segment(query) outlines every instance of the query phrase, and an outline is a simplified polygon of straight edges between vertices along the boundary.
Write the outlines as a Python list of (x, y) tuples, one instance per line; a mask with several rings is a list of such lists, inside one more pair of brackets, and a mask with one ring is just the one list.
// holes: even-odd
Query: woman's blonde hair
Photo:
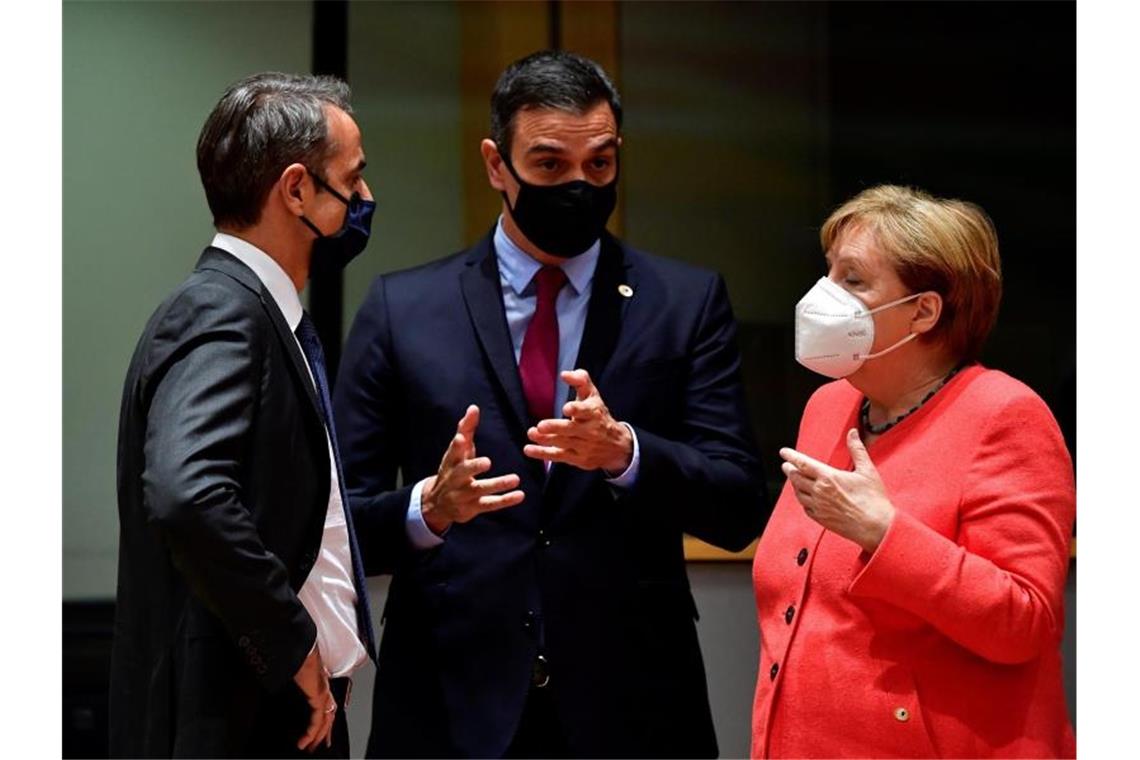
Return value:
[(902, 281), (912, 293), (934, 291), (943, 297), (943, 309), (937, 325), (923, 338), (942, 341), (954, 356), (963, 360), (975, 360), (996, 320), (1002, 289), (997, 235), (992, 221), (979, 206), (961, 200), (937, 198), (921, 190), (896, 185), (880, 185), (863, 191), (835, 210), (821, 227), (820, 237), (824, 252), (829, 251), (843, 233), (856, 225), (870, 231)]

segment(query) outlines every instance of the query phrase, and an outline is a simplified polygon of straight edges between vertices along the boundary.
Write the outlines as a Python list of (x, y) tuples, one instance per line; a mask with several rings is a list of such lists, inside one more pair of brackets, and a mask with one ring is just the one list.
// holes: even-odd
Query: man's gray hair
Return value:
[(197, 165), (215, 226), (247, 227), (258, 222), (266, 197), (286, 167), (300, 162), (323, 178), (326, 163), (337, 147), (329, 141), (325, 105), (331, 105), (351, 114), (349, 86), (335, 77), (266, 72), (247, 77), (231, 85), (225, 92), (205, 122), (197, 142)]

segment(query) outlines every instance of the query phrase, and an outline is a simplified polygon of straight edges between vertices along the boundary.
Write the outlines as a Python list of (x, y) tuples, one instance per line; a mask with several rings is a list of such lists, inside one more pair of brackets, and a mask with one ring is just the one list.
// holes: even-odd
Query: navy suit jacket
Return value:
[[(717, 752), (682, 545), (683, 532), (736, 551), (758, 536), (769, 510), (745, 410), (735, 323), (722, 278), (713, 272), (636, 251), (607, 234), (603, 239), (577, 365), (589, 371), (614, 418), (632, 424), (640, 442), (641, 462), (636, 485), (624, 492), (608, 486), (603, 475), (556, 463), (549, 472), (522, 453), (529, 423), (502, 300), (496, 256), (490, 234), (470, 250), (417, 268), (376, 278), (353, 324), (341, 364), (334, 405), (349, 495), (367, 573), (392, 573), (379, 659), (369, 756), (501, 756), (513, 737), (527, 696), (533, 662), (540, 649), (550, 661), (551, 687), (565, 736), (575, 756), (710, 756)], [(407, 542), (405, 523), (411, 486), (434, 473), (467, 405), (482, 409), (475, 448), (494, 463), (486, 477), (517, 472), (527, 498), (522, 504), (451, 526), (441, 546), (419, 552)], [(632, 298), (621, 295), (619, 285), (632, 287)]]

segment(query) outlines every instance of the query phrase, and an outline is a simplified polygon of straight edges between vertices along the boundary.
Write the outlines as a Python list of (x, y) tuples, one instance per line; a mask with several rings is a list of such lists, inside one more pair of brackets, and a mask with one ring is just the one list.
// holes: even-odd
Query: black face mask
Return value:
[(563, 258), (570, 258), (584, 253), (601, 235), (617, 201), (616, 189), (617, 174), (608, 185), (598, 186), (582, 180), (547, 186), (530, 184), (520, 178), (506, 155), (501, 153), (505, 165), (520, 187), (513, 209), (506, 194), (502, 193), (512, 217), (522, 234), (543, 252)]
[(350, 198), (346, 198), (311, 171), (314, 182), (322, 187), (347, 206), (345, 218), (340, 229), (331, 235), (325, 235), (309, 220), (303, 214), (300, 218), (318, 237), (313, 241), (310, 271), (319, 270), (333, 272), (340, 271), (353, 259), (363, 251), (369, 241), (372, 217), (376, 207), (375, 201), (365, 200), (355, 191)]

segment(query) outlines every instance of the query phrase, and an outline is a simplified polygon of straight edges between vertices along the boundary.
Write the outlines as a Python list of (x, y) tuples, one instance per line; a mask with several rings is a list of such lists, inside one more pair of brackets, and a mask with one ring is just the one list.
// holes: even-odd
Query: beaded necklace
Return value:
[(928, 401), (960, 371), (967, 365), (963, 363), (956, 366), (931, 390), (911, 409), (892, 420), (880, 426), (873, 426), (869, 421), (870, 400), (866, 398), (862, 401), (860, 412), (860, 421), (863, 428), (870, 433), (877, 435), (884, 433), (897, 425), (920, 408)]

